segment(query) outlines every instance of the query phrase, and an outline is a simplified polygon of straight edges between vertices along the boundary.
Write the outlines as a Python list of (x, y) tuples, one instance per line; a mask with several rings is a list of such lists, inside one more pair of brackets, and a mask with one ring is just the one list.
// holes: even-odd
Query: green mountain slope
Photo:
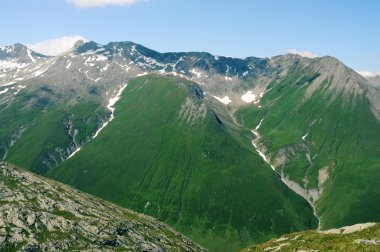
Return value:
[[(311, 59), (295, 55), (282, 55), (269, 58), (254, 58), (239, 59), (212, 55), (208, 53), (160, 53), (131, 42), (110, 43), (104, 46), (94, 42), (81, 43), (58, 57), (36, 57), (36, 62), (24, 62), (27, 48), (18, 54), (18, 46), (9, 48), (17, 49), (12, 57), (21, 64), (3, 64), (0, 70), (5, 72), (0, 77), (0, 158), (44, 175), (59, 165), (50, 175), (113, 201), (160, 218), (186, 232), (216, 250), (238, 248), (249, 242), (261, 241), (282, 233), (316, 226), (308, 205), (286, 187), (283, 183), (308, 201), (319, 218), (322, 229), (372, 221), (380, 221), (380, 190), (377, 185), (380, 178), (379, 146), (380, 92), (366, 80), (337, 60), (329, 56)], [(132, 79), (145, 73), (178, 76), (196, 83), (165, 77), (145, 77), (131, 82), (114, 114), (112, 105), (121, 87)], [(114, 118), (112, 122), (93, 138), (105, 122)], [(301, 216), (301, 221), (295, 220), (295, 216)], [(233, 245), (223, 247), (226, 242)], [(269, 165), (278, 173), (271, 171)]]
[(59, 92), (50, 86), (43, 84), (36, 84), (22, 91), (9, 101), (0, 105), (0, 157), (8, 161), (29, 169), (37, 173), (43, 174), (53, 167), (62, 162), (67, 155), (70, 154), (75, 147), (73, 142), (74, 134), (72, 128), (77, 129), (79, 133), (75, 135), (74, 142), (78, 143), (85, 142), (96, 130), (103, 117), (106, 117), (106, 113), (99, 100), (89, 97), (80, 100), (65, 92)]
[(84, 193), (52, 180), (38, 176), (27, 171), (16, 167), (8, 163), (0, 162), (0, 251), (207, 251), (168, 226), (152, 218), (115, 205)]
[[(260, 142), (271, 162), (284, 179), (295, 182), (308, 190), (306, 196), (317, 206), (317, 212), (321, 219), (321, 225), (323, 229), (370, 221), (380, 221), (380, 190), (378, 186), (380, 179), (380, 123), (371, 110), (372, 106), (367, 96), (368, 90), (361, 87), (365, 81), (361, 79), (345, 68), (345, 73), (339, 76), (343, 64), (334, 60), (321, 58), (316, 60), (310, 65), (294, 71), (282, 80), (271, 84), (262, 100), (262, 108), (252, 107), (242, 108), (235, 114), (239, 121), (249, 128), (254, 128), (262, 118), (263, 120), (260, 130)], [(327, 63), (332, 66), (328, 75), (317, 68)]]
[(99, 136), (83, 147), (76, 155), (48, 173), (49, 176), (111, 201), (158, 218), (168, 223), (203, 245), (215, 251), (229, 251), (238, 249), (247, 244), (266, 240), (273, 236), (293, 231), (316, 227), (316, 221), (307, 202), (287, 188), (255, 152), (247, 141), (239, 136), (247, 133), (229, 127), (211, 110), (199, 89), (191, 82), (181, 79), (149, 75), (131, 80), (123, 93), (122, 99), (116, 104), (115, 119), (100, 132)]

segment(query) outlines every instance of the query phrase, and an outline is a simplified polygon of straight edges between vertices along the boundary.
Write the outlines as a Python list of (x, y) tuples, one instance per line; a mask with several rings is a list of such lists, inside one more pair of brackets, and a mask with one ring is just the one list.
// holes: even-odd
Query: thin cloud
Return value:
[(312, 52), (308, 51), (298, 51), (295, 49), (288, 49), (288, 51), (287, 52), (291, 54), (295, 54), (299, 55), (303, 57), (312, 58), (318, 57), (318, 55)]
[(110, 5), (125, 6), (133, 4), (144, 1), (148, 1), (146, 0), (66, 0), (67, 2), (76, 6), (80, 8), (102, 7), (104, 7)]
[(88, 40), (84, 37), (79, 35), (76, 35), (72, 36), (66, 36), (59, 38), (51, 39), (32, 44), (28, 44), (27, 47), (34, 51), (50, 56), (55, 56), (67, 51), (74, 46), (75, 42), (79, 40), (87, 41)]
[(357, 71), (357, 73), (358, 73), (364, 77), (366, 78), (379, 76), (380, 74), (380, 73), (376, 73), (371, 71)]

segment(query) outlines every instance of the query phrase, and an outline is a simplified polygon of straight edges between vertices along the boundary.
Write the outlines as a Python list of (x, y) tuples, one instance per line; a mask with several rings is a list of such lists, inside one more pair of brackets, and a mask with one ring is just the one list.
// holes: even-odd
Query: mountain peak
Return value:
[(76, 42), (77, 47), (74, 46), (76, 52), (80, 54), (81, 53), (85, 53), (89, 51), (95, 51), (102, 47), (103, 46), (93, 41), (88, 41), (90, 42), (85, 42), (81, 44), (81, 43)]
[(75, 43), (73, 47), (75, 50), (81, 46), (85, 43), (84, 40), (79, 40), (76, 42)]
[(30, 63), (35, 62), (39, 59), (45, 59), (48, 57), (46, 56), (41, 54), (33, 51), (24, 45), (20, 43), (15, 43), (17, 44), (5, 46), (0, 48), (0, 60), (5, 60), (20, 63)]

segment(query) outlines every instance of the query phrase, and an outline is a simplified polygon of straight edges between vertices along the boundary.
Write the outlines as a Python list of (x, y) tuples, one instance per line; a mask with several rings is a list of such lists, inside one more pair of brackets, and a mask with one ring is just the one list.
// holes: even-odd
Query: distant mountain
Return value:
[(131, 42), (113, 42), (103, 46), (94, 42), (79, 42), (69, 51), (56, 57), (32, 56), (37, 60), (15, 68), (10, 72), (0, 65), (0, 157), (36, 172), (62, 181), (117, 203), (160, 218), (209, 248), (232, 250), (288, 232), (319, 227), (323, 229), (371, 221), (380, 221), (379, 189), (380, 137), (380, 93), (377, 88), (338, 60), (329, 56), (312, 59), (290, 54), (267, 58), (250, 57), (241, 59), (213, 55), (203, 52), (160, 53)]
[(28, 64), (49, 58), (39, 53), (37, 53), (29, 49), (25, 46), (21, 44), (16, 44), (10, 46), (0, 47), (0, 61), (5, 62), (7, 61), (22, 64)]
[(150, 217), (130, 211), (94, 197), (80, 192), (67, 186), (33, 174), (0, 161), (0, 251), (75, 251), (84, 250), (151, 251), (207, 251), (168, 226)]
[[(21, 85), (13, 85), (18, 82), (33, 78), (42, 74), (48, 67), (48, 57), (41, 54), (35, 52), (29, 49), (25, 46), (21, 44), (9, 45), (11, 46), (0, 47), (0, 87), (8, 87), (4, 90), (0, 90), (0, 94), (6, 93), (9, 90), (13, 90), (14, 92), (18, 92), (24, 87)], [(12, 86), (9, 89), (8, 86)]]

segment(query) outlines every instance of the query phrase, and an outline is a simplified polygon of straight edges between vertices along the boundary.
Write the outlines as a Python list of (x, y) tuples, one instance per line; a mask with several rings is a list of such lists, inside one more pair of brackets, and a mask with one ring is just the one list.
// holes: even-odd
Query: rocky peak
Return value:
[[(102, 47), (103, 46), (93, 41), (91, 41), (84, 43), (80, 43), (76, 42), (76, 44), (74, 46), (76, 53), (80, 54), (82, 53), (86, 53), (91, 51), (95, 51)], [(76, 45), (78, 46), (75, 46)]]
[(83, 40), (77, 40), (79, 41), (75, 42), (74, 47), (73, 45), (74, 50), (75, 50), (81, 46), (85, 43)]
[(16, 43), (16, 44), (3, 47), (0, 48), (0, 60), (4, 60), (9, 61), (20, 63), (30, 63), (35, 62), (40, 59), (45, 59), (48, 57), (47, 56), (37, 53), (31, 50), (24, 45), (19, 43)]

